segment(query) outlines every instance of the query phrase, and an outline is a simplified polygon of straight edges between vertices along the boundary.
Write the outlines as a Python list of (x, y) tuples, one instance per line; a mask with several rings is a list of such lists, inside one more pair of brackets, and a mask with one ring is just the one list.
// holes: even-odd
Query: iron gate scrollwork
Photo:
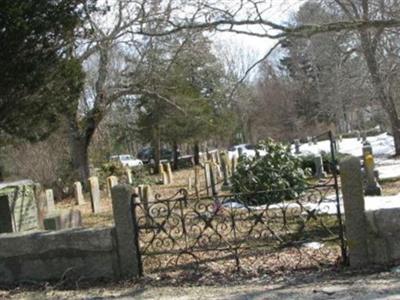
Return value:
[[(340, 254), (340, 226), (336, 214), (336, 202), (335, 195), (331, 193), (334, 185), (313, 186), (305, 191), (299, 191), (297, 199), (268, 205), (258, 205), (250, 201), (256, 193), (219, 195), (215, 198), (206, 197), (198, 199), (188, 197), (187, 190), (180, 190), (175, 196), (168, 199), (158, 199), (144, 207), (141, 203), (135, 203), (137, 226), (139, 234), (139, 245), (145, 271), (148, 272), (196, 266), (200, 264), (222, 260), (237, 268), (241, 267), (241, 259), (249, 255), (270, 254), (284, 266), (290, 260), (294, 260), (297, 267), (325, 264), (337, 259)], [(257, 192), (267, 197), (271, 192)]]
[[(334, 264), (339, 260), (346, 261), (346, 248), (344, 239), (337, 170), (333, 137), (330, 133), (331, 145), (331, 176), (318, 184), (302, 190), (298, 190), (264, 191), (242, 194), (216, 194), (212, 196), (198, 197), (190, 196), (187, 190), (182, 189), (170, 198), (162, 199), (160, 195), (156, 195), (154, 201), (145, 204), (138, 201), (133, 201), (138, 244), (143, 268), (146, 273), (165, 271), (173, 271), (197, 268), (203, 265), (210, 265), (214, 267), (235, 269), (252, 267), (263, 268), (270, 271), (312, 268)], [(260, 199), (265, 198), (264, 203), (269, 203), (268, 199), (276, 199), (278, 193), (292, 195), (291, 199), (269, 204), (260, 204)]]

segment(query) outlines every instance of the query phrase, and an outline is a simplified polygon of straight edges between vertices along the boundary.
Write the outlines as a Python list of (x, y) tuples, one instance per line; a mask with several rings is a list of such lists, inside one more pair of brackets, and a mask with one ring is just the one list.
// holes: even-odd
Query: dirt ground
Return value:
[(336, 272), (314, 273), (304, 276), (285, 276), (274, 278), (267, 277), (255, 278), (244, 281), (235, 281), (227, 284), (205, 285), (201, 286), (193, 285), (187, 285), (179, 286), (179, 282), (172, 285), (168, 282), (157, 281), (157, 279), (145, 278), (137, 282), (103, 283), (96, 286), (88, 286), (77, 289), (63, 289), (59, 287), (47, 286), (31, 291), (19, 288), (8, 291), (0, 291), (0, 299), (78, 299), (82, 300), (127, 299), (176, 299), (180, 300), (189, 299), (232, 299), (236, 300), (259, 299), (400, 299), (400, 273), (392, 271), (373, 273), (360, 273), (356, 274), (348, 272), (334, 273)]
[[(173, 280), (169, 278), (160, 278), (156, 274), (134, 281), (113, 283), (107, 282), (85, 283), (80, 282), (47, 284), (5, 289), (0, 287), (0, 299), (75, 299), (88, 300), (121, 299), (230, 299), (238, 300), (257, 299), (400, 299), (400, 267), (398, 272), (392, 270), (356, 273), (345, 270), (323, 270), (304, 273), (271, 275), (263, 274), (220, 276), (221, 280), (216, 280), (215, 274), (205, 273), (199, 278)], [(94, 215), (90, 213), (90, 203), (79, 207), (83, 214), (84, 226), (92, 227), (112, 225), (111, 201), (105, 194), (102, 200), (103, 213)], [(176, 186), (156, 186), (154, 190), (166, 196), (173, 195), (186, 180), (189, 174), (185, 172), (181, 172)], [(400, 181), (382, 184), (385, 195), (397, 194), (400, 189)], [(73, 199), (56, 204), (60, 208), (65, 208), (73, 206)]]

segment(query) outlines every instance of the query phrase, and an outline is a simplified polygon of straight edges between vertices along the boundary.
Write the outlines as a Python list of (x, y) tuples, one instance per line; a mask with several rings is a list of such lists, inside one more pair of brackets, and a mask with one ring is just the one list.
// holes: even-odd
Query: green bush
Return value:
[(308, 186), (306, 179), (309, 174), (309, 170), (303, 170), (301, 159), (288, 152), (286, 146), (280, 143), (276, 143), (270, 139), (260, 144), (266, 151), (266, 155), (259, 158), (254, 158), (240, 157), (236, 173), (232, 177), (232, 184), (233, 192), (238, 193), (253, 193), (263, 191), (268, 191), (268, 193), (261, 193), (242, 198), (243, 201), (250, 202), (258, 205), (275, 203), (295, 198)]

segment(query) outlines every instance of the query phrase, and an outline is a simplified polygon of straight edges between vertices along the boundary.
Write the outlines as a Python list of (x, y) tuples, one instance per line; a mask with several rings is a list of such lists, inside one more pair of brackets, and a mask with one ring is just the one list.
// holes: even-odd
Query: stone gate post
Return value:
[(113, 187), (111, 192), (112, 196), (113, 215), (114, 215), (118, 254), (119, 263), (121, 272), (121, 278), (129, 279), (129, 278), (142, 276), (142, 271), (139, 251), (137, 237), (138, 232), (135, 223), (131, 198), (132, 196), (133, 190), (132, 186), (126, 185), (118, 185)]
[(367, 231), (367, 225), (364, 210), (365, 212), (365, 206), (363, 192), (363, 184), (360, 160), (356, 157), (350, 157), (344, 159), (340, 164), (340, 170), (345, 216), (345, 224), (347, 241), (349, 253), (349, 258), (350, 266), (356, 268), (366, 266), (369, 262), (368, 254)]

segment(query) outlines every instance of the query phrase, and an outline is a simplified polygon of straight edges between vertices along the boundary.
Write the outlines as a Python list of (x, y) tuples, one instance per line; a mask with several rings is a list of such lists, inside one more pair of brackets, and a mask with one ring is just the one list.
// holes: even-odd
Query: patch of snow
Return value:
[(400, 208), (400, 194), (393, 196), (369, 196), (365, 197), (365, 210), (368, 211), (383, 209)]
[(304, 247), (316, 250), (321, 249), (324, 245), (322, 243), (316, 242), (311, 242), (303, 244)]
[[(376, 157), (387, 157), (395, 154), (394, 143), (394, 138), (387, 133), (384, 133), (376, 136), (367, 137), (367, 141), (372, 145), (373, 152)], [(353, 156), (362, 157), (362, 140), (357, 141), (357, 138), (345, 138), (340, 143), (338, 139), (339, 153), (353, 155)], [(299, 156), (316, 155), (323, 153), (321, 152), (330, 153), (330, 140), (324, 140), (311, 145), (307, 143), (300, 145), (300, 152)], [(295, 147), (296, 146), (292, 145), (291, 149), (293, 154), (295, 152)]]

